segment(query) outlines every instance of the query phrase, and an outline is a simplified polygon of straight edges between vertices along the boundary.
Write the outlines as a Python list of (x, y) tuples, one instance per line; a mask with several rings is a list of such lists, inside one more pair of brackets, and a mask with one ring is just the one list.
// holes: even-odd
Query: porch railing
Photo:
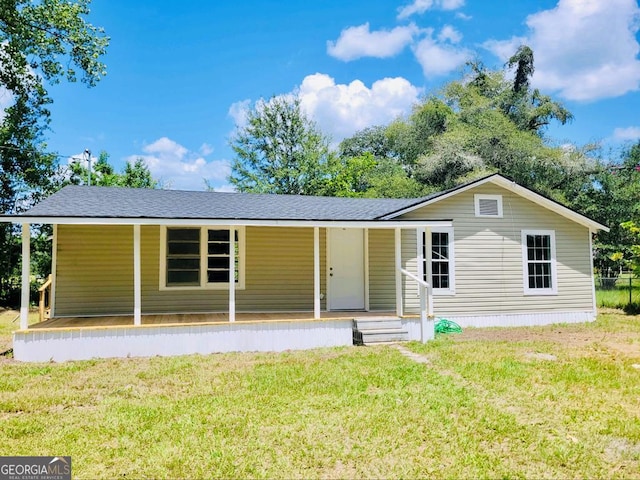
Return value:
[(49, 274), (44, 284), (38, 289), (39, 295), (39, 320), (44, 321), (45, 319), (50, 317), (51, 285), (52, 285), (52, 276), (53, 275)]
[[(432, 286), (421, 278), (406, 270), (401, 268), (400, 273), (417, 282), (419, 288), (420, 306), (421, 339), (423, 343), (434, 337), (433, 322), (434, 315), (433, 308), (433, 303)], [(428, 329), (428, 321), (432, 321), (431, 328)]]

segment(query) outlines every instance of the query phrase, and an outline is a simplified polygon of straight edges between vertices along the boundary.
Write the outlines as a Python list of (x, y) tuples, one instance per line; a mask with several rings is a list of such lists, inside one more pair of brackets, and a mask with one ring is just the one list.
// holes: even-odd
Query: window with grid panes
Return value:
[[(224, 288), (229, 285), (230, 257), (230, 232), (229, 228), (184, 227), (163, 227), (165, 259), (161, 263), (161, 288)], [(243, 274), (244, 256), (244, 228), (235, 228), (234, 233), (235, 263), (233, 277), (236, 284), (240, 289), (244, 288)]]
[(524, 287), (526, 294), (551, 294), (556, 292), (555, 251), (555, 236), (553, 231), (523, 231), (522, 235), (523, 251)]
[[(422, 240), (422, 244), (424, 263), (424, 278), (427, 282), (431, 281), (435, 293), (453, 294), (453, 263), (452, 240), (453, 230), (445, 231), (431, 231), (431, 251), (427, 252), (428, 244), (425, 231)], [(431, 278), (429, 281), (429, 270), (431, 273)]]

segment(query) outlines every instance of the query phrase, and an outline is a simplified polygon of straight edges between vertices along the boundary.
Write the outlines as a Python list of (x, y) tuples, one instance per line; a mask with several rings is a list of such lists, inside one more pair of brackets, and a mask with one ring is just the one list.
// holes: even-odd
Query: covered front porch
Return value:
[[(29, 298), (23, 297), (21, 328), (14, 336), (15, 358), (26, 361), (58, 361), (131, 356), (173, 355), (235, 351), (277, 351), (351, 345), (354, 319), (366, 317), (394, 318), (402, 323), (411, 340), (426, 341), (433, 337), (433, 305), (430, 285), (426, 281), (424, 249), (415, 247), (416, 238), (428, 238), (431, 225), (450, 224), (450, 221), (390, 224), (333, 222), (319, 225), (224, 225), (219, 222), (194, 226), (150, 223), (92, 225), (67, 223), (54, 225), (52, 275), (50, 284), (51, 318), (31, 325), (25, 321)], [(173, 239), (200, 244), (199, 285), (170, 286)], [(29, 223), (23, 225), (23, 280), (26, 287), (29, 279)], [(411, 293), (414, 310), (405, 309), (407, 288)], [(211, 284), (211, 271), (224, 279), (219, 285)], [(187, 240), (169, 233), (198, 232)], [(414, 236), (410, 250), (404, 242), (405, 231)]]
[[(316, 348), (348, 346), (353, 345), (353, 328), (355, 319), (382, 319), (399, 318), (392, 312), (342, 312), (322, 312), (320, 319), (314, 318), (313, 312), (238, 313), (234, 322), (230, 322), (227, 313), (211, 314), (143, 315), (140, 324), (136, 325), (132, 316), (117, 316), (56, 318), (34, 324), (27, 329), (14, 332), (14, 355), (17, 360), (35, 362), (81, 360), (105, 358), (165, 356), (250, 351), (275, 352)], [(399, 319), (408, 334), (407, 340), (420, 340), (423, 334), (423, 326), (418, 315)]]

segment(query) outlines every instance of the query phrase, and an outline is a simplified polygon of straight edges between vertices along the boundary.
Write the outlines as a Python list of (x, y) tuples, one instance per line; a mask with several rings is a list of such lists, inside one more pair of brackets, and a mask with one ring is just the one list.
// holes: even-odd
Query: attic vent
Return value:
[(475, 213), (476, 217), (490, 217), (499, 218), (503, 216), (502, 207), (502, 195), (474, 195), (475, 205)]

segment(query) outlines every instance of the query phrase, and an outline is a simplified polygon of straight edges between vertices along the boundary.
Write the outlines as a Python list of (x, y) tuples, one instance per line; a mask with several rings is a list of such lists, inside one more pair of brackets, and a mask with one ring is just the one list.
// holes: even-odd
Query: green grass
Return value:
[[(0, 353), (6, 352), (7, 350), (12, 348), (12, 332), (18, 329), (20, 325), (19, 312), (15, 310), (5, 310), (0, 307)], [(29, 313), (29, 324), (37, 322), (39, 317), (37, 311), (35, 309)]]
[[(636, 304), (640, 306), (640, 278), (630, 278), (628, 275), (617, 279), (615, 285), (611, 288), (604, 288), (596, 278), (596, 302), (598, 307), (615, 308), (624, 308), (630, 304)], [(631, 298), (630, 296), (631, 289)]]
[[(592, 324), (521, 329), (491, 329), (478, 338), (450, 335), (426, 344), (411, 343), (407, 347), (430, 358), (430, 364), (419, 364), (401, 355), (393, 346), (328, 349), (277, 354), (242, 354), (30, 364), (0, 360), (0, 455), (72, 455), (74, 478), (385, 478), (396, 477), (479, 478), (636, 478), (640, 477), (640, 371), (632, 366), (640, 363), (640, 318), (608, 312)], [(557, 361), (536, 360), (536, 352), (556, 356)]]

